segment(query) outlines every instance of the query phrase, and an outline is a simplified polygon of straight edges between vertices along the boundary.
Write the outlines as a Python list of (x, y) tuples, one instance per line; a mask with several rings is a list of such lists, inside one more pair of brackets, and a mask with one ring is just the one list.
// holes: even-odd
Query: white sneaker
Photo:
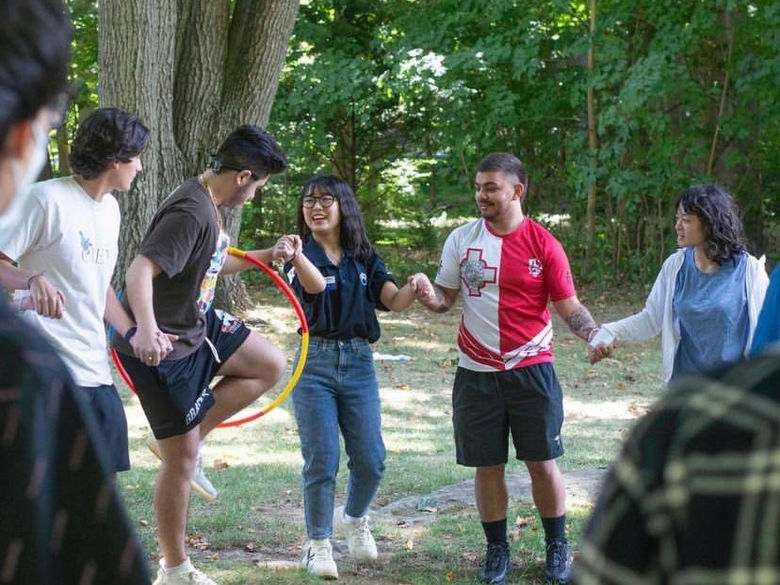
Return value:
[(376, 544), (368, 525), (368, 515), (358, 518), (353, 518), (346, 515), (344, 511), (344, 507), (340, 506), (334, 511), (333, 522), (333, 532), (345, 535), (350, 555), (358, 562), (364, 562), (376, 560), (378, 555)]
[[(195, 492), (206, 500), (212, 501), (216, 499), (218, 493), (211, 482), (206, 476), (203, 467), (203, 459), (199, 448), (193, 473), (191, 480), (192, 487)], [(146, 440), (146, 444), (150, 451), (162, 461), (162, 457), (157, 442), (152, 435), (147, 435)]]
[(306, 569), (311, 574), (327, 579), (338, 579), (338, 572), (337, 567), (332, 557), (332, 548), (329, 539), (324, 539), (320, 540), (309, 540), (304, 547), (303, 552), (303, 557), (301, 563), (302, 568)]
[(160, 559), (160, 567), (158, 570), (156, 579), (152, 585), (217, 585), (214, 581), (198, 570), (192, 565), (189, 559), (185, 562), (183, 566), (170, 573), (165, 572), (163, 559)]

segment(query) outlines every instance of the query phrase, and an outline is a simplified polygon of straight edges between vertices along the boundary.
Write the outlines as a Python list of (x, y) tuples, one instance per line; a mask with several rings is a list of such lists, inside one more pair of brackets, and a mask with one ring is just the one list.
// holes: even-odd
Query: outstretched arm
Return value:
[(297, 235), (287, 235), (281, 237), (277, 244), (286, 247), (285, 254), (288, 255), (292, 249), (290, 261), (295, 269), (297, 277), (306, 293), (314, 295), (318, 294), (326, 289), (326, 282), (321, 272), (314, 265), (303, 253), (303, 247), (301, 238)]
[(586, 341), (589, 341), (593, 334), (594, 330), (598, 329), (597, 325), (586, 307), (580, 302), (576, 296), (566, 298), (552, 303), (560, 317), (564, 320), (571, 331), (576, 335)]
[[(573, 333), (587, 342), (590, 342), (599, 330), (599, 328), (587, 308), (580, 302), (576, 296), (566, 298), (552, 303), (559, 315), (566, 323)], [(601, 345), (594, 347), (589, 345), (588, 350), (588, 355), (590, 363), (594, 363), (612, 355), (615, 345), (613, 343), (609, 345)]]
[(443, 313), (449, 310), (454, 304), (458, 294), (458, 289), (452, 289), (436, 284), (432, 284), (426, 275), (420, 273), (412, 276), (409, 280), (409, 284), (415, 288), (417, 299), (430, 310), (437, 313)]

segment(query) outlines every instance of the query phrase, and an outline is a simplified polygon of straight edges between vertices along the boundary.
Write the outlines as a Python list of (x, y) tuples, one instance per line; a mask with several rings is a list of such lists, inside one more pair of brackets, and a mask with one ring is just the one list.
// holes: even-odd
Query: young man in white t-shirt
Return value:
[(505, 582), (510, 566), (506, 526), (508, 500), (505, 476), (510, 433), (518, 460), (523, 460), (531, 478), (533, 498), (542, 520), (546, 542), (546, 577), (548, 583), (569, 583), (570, 565), (565, 529), (564, 482), (555, 459), (564, 453), (560, 433), (563, 421), (562, 392), (553, 367), (553, 335), (548, 300), (573, 333), (588, 342), (596, 332), (596, 323), (577, 297), (566, 253), (560, 243), (543, 227), (524, 215), (521, 204), (527, 188), (527, 176), (523, 163), (510, 153), (493, 153), (479, 162), (475, 182), (475, 198), (482, 217), (452, 231), (445, 244), (433, 288), (425, 276), (409, 278), (421, 302), (434, 312), (444, 312), (451, 308), (460, 292), (464, 312), (458, 334), (459, 364), (453, 388), (453, 420), (458, 464), (475, 468), (475, 499), (487, 542), (486, 562), (479, 579), (493, 585)]
[(104, 321), (113, 326), (118, 335), (125, 335), (134, 324), (117, 300), (111, 281), (117, 258), (120, 212), (112, 191), (128, 191), (136, 175), (142, 167), (139, 157), (148, 144), (149, 130), (132, 114), (109, 107), (92, 112), (79, 127), (71, 150), (70, 161), (76, 175), (35, 183), (25, 198), (15, 229), (0, 238), (0, 285), (15, 292), (15, 297), (26, 318), (40, 329), (65, 362), (77, 384), (90, 402), (102, 429), (110, 457), (109, 471), (113, 473), (129, 469), (127, 426), (123, 405), (111, 378)]

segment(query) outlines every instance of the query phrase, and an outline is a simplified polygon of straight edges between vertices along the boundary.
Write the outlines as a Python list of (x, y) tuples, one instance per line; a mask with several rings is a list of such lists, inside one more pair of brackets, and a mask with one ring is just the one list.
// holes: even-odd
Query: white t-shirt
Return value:
[(65, 302), (62, 320), (43, 317), (32, 311), (24, 311), (24, 317), (37, 325), (57, 350), (69, 368), (78, 385), (91, 387), (112, 383), (108, 359), (104, 316), (107, 292), (117, 259), (120, 212), (116, 199), (109, 194), (98, 202), (89, 197), (72, 176), (37, 183), (31, 186), (29, 195), (24, 198), (24, 208), (20, 213), (20, 222), (11, 234), (5, 234), (0, 245), (3, 253), (20, 264), (22, 269), (35, 273), (43, 272), (53, 287), (63, 291)]
[(560, 243), (542, 226), (527, 218), (512, 233), (500, 235), (494, 232), (484, 219), (478, 219), (454, 230), (446, 239), (435, 283), (446, 288), (460, 290), (463, 303), (463, 315), (458, 334), (459, 366), (470, 370), (486, 372), (507, 370), (553, 361), (553, 332), (547, 299), (557, 301), (576, 295), (567, 257)]

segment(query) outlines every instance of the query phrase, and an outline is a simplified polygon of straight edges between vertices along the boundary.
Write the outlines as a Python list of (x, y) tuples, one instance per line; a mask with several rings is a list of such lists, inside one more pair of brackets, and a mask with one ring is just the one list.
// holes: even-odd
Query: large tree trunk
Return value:
[[(224, 83), (222, 89), (222, 111), (218, 119), (219, 136), (224, 136), (240, 123), (251, 123), (266, 127), (269, 118), (298, 8), (298, 0), (236, 0), (229, 32)], [(216, 293), (216, 304), (225, 307), (246, 307), (249, 302), (243, 282), (238, 275), (220, 279)], [(241, 209), (228, 212), (227, 228), (233, 243), (237, 243), (241, 220)]]
[(135, 255), (147, 227), (160, 202), (182, 177), (181, 155), (173, 137), (173, 81), (175, 37), (170, 33), (176, 29), (177, 15), (177, 0), (104, 0), (99, 3), (99, 50), (98, 81), (101, 107), (117, 107), (136, 113), (151, 130), (150, 145), (142, 158), (143, 170), (130, 191), (119, 198), (123, 221), (119, 245), (119, 256), (115, 273), (115, 285), (121, 288), (126, 270)]
[[(298, 7), (298, 0), (236, 0), (231, 12), (231, 0), (102, 0), (99, 4), (99, 94), (101, 106), (115, 106), (138, 114), (151, 131), (150, 146), (142, 158), (144, 170), (129, 193), (120, 198), (123, 224), (115, 283), (120, 286), (149, 223), (160, 202), (186, 177), (196, 175), (205, 168), (208, 153), (214, 151), (229, 132), (241, 123), (267, 124)], [(238, 277), (228, 279), (218, 291), (217, 303), (225, 307), (247, 305), (246, 292)], [(240, 209), (230, 213), (227, 228), (235, 244), (240, 224)]]

